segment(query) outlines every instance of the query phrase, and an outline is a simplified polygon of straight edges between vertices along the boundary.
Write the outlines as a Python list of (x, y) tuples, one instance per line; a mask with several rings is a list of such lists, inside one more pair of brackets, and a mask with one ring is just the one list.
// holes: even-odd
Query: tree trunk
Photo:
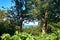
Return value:
[(22, 28), (23, 20), (18, 20), (18, 24), (17, 25), (19, 26), (19, 30), (17, 31), (22, 32), (23, 32)]
[(46, 33), (47, 31), (47, 22), (48, 14), (46, 10), (45, 14), (45, 18), (42, 29), (42, 33)]
[[(14, 0), (15, 2), (15, 3), (17, 14), (18, 26), (20, 26), (20, 28), (19, 32), (22, 32), (22, 24), (23, 20), (22, 19), (20, 20), (21, 17), (23, 17), (22, 14), (21, 10), (22, 11), (21, 9), (23, 5), (22, 2), (19, 2), (19, 0)], [(21, 1), (21, 0), (20, 0), (20, 1)]]
[(18, 22), (19, 30), (17, 31), (22, 32), (23, 31), (22, 28), (22, 22), (24, 22), (19, 20)]
[(42, 33), (46, 33), (47, 31), (47, 21), (45, 20), (44, 24), (43, 22)]

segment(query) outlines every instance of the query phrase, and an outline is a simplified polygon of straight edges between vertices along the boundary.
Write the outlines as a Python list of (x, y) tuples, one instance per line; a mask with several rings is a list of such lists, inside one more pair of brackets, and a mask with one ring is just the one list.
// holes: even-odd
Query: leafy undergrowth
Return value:
[(55, 33), (49, 34), (42, 34), (42, 33), (38, 36), (34, 36), (30, 34), (24, 33), (18, 33), (18, 31), (15, 32), (13, 36), (12, 36), (9, 34), (2, 34), (1, 38), (3, 39), (1, 40), (60, 40), (59, 38), (60, 36), (60, 31), (59, 29), (56, 33), (55, 35)]
[(18, 33), (18, 32), (17, 30), (13, 36), (12, 36), (9, 34), (4, 34), (1, 36), (2, 40), (34, 40), (34, 38), (31, 34), (23, 33)]

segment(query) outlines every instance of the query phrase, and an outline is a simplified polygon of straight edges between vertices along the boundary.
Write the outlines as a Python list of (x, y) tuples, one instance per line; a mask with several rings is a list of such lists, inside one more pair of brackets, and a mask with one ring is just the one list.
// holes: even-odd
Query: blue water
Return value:
[(36, 27), (38, 25), (23, 25), (23, 29), (24, 28)]

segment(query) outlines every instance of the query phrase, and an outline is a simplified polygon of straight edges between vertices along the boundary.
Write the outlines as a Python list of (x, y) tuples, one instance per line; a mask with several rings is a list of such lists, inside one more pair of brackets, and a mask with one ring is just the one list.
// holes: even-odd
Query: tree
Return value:
[(8, 10), (10, 14), (11, 16), (12, 14), (12, 17), (10, 16), (13, 21), (17, 23), (14, 23), (19, 26), (20, 26), (20, 32), (22, 32), (22, 23), (25, 17), (25, 15), (24, 15), (27, 11), (25, 6), (26, 4), (25, 0), (13, 0), (13, 1), (15, 4), (16, 5), (10, 8), (13, 10)]
[(2, 22), (4, 18), (8, 16), (8, 12), (4, 10), (0, 10), (0, 22)]
[[(59, 4), (60, 1), (59, 0), (55, 1), (57, 0), (28, 0), (27, 3), (27, 7), (30, 13), (35, 17), (36, 17), (40, 19), (43, 26), (42, 27), (42, 32), (45, 33), (47, 32), (47, 24), (49, 21), (49, 20), (54, 19), (55, 19), (57, 15), (56, 16), (57, 13), (55, 13), (59, 11), (58, 10), (59, 6), (58, 8)], [(28, 2), (29, 2), (29, 3), (28, 4)], [(58, 14), (59, 14), (60, 13), (58, 13)], [(42, 23), (42, 21), (43, 21), (43, 22)], [(50, 22), (51, 22), (52, 21), (50, 21)]]
[[(48, 0), (33, 0), (32, 2), (31, 0), (30, 6), (31, 6), (33, 7), (31, 8), (28, 6), (31, 10), (31, 13), (35, 14), (36, 18), (39, 14), (40, 18), (38, 19), (41, 19), (42, 15), (41, 16), (42, 13), (45, 14), (44, 17), (45, 15), (44, 19), (44, 23), (42, 28), (42, 32), (45, 33), (46, 32), (47, 24), (47, 15), (48, 17), (47, 12), (49, 8), (49, 4), (50, 0), (46, 1)], [(32, 6), (32, 5), (33, 5), (34, 6)]]

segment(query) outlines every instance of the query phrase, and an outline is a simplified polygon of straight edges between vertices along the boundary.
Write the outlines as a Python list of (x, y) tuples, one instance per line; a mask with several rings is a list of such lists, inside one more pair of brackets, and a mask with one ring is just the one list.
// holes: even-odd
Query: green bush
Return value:
[(1, 36), (2, 40), (10, 40), (10, 34), (4, 34)]
[[(60, 37), (60, 30), (56, 32), (59, 33), (57, 36), (55, 33), (49, 34), (40, 34), (39, 36), (35, 35), (37, 36), (34, 36), (30, 34), (24, 33), (25, 32), (21, 33), (20, 33), (17, 31), (15, 32), (13, 36), (12, 36), (9, 34), (2, 34), (1, 39), (2, 37), (2, 40), (60, 40), (59, 37)], [(58, 35), (58, 39), (57, 38)]]
[(56, 40), (57, 36), (53, 33), (54, 34), (42, 34), (36, 37), (35, 39), (38, 40)]
[(59, 29), (55, 31), (55, 33), (57, 36), (58, 40), (60, 40), (60, 29)]
[(1, 36), (2, 40), (34, 40), (34, 37), (29, 34), (25, 33), (18, 33), (18, 32), (17, 30), (13, 36), (10, 36), (10, 34), (4, 34)]
[[(40, 26), (36, 26), (36, 27), (24, 28), (24, 32), (26, 32), (26, 33), (34, 35), (34, 36), (39, 35), (41, 34), (39, 33), (43, 33), (41, 31), (41, 27)], [(28, 30), (28, 31), (27, 32), (27, 30)]]

